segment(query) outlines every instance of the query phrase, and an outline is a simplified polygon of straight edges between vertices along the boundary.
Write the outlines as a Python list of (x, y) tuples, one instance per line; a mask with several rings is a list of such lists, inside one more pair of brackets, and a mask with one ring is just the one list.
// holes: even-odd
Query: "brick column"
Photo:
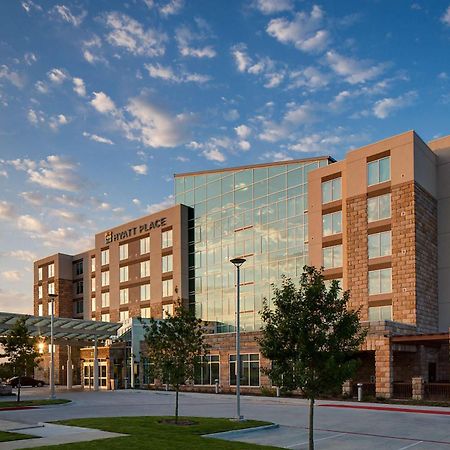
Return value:
[(390, 398), (392, 395), (393, 369), (393, 353), (389, 338), (381, 338), (376, 342), (375, 359), (376, 391), (376, 397)]
[(424, 396), (424, 379), (421, 377), (413, 377), (412, 380), (412, 399), (415, 400), (423, 400)]

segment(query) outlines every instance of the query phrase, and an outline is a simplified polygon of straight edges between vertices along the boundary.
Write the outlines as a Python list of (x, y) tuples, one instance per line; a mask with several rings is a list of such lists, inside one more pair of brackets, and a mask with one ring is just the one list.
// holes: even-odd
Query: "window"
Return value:
[(163, 297), (173, 296), (173, 280), (171, 279), (167, 279), (169, 280), (163, 280), (162, 284), (163, 290)]
[(119, 246), (119, 258), (120, 260), (124, 260), (128, 258), (128, 244), (124, 244)]
[[(241, 378), (240, 382), (241, 386), (259, 386), (260, 367), (259, 366), (259, 354), (241, 354)], [(230, 374), (230, 385), (236, 385), (236, 355), (230, 355), (230, 361), (229, 366)]]
[(119, 280), (120, 282), (124, 282), (128, 281), (129, 277), (128, 265), (123, 267), (120, 267), (119, 274)]
[(149, 307), (142, 307), (141, 310), (141, 315), (140, 313), (141, 318), (151, 318), (151, 308)]
[(150, 289), (150, 284), (145, 284), (140, 286), (140, 299), (141, 301), (146, 300), (150, 300), (151, 296)]
[(173, 304), (165, 304), (167, 305), (162, 305), (163, 313), (163, 319), (164, 319), (168, 318), (169, 314), (171, 317), (173, 314)]
[(336, 281), (339, 283), (339, 287), (342, 291), (343, 289), (343, 279), (341, 278), (335, 278), (337, 279), (324, 280), (324, 284), (327, 290), (331, 289), (332, 281)]
[(48, 284), (48, 294), (55, 294), (55, 286), (54, 282)]
[(101, 321), (104, 322), (110, 322), (110, 314), (108, 313), (106, 313), (101, 315)]
[(105, 271), (101, 273), (101, 285), (102, 287), (110, 285), (109, 284), (109, 271)]
[(43, 297), (43, 286), (38, 286), (38, 299), (42, 299)]
[[(52, 306), (53, 302), (51, 301), (49, 301), (48, 304), (48, 315), (51, 316), (52, 312)], [(54, 314), (55, 313), (55, 309), (53, 309)]]
[(48, 278), (54, 277), (55, 275), (55, 266), (53, 262), (52, 264), (48, 265)]
[(391, 217), (391, 194), (389, 193), (387, 194), (370, 198), (368, 200), (368, 222), (371, 222), (379, 220), (386, 219)]
[(106, 249), (101, 251), (101, 262), (102, 266), (104, 265), (108, 265), (109, 263), (109, 249)]
[(172, 230), (167, 230), (169, 231), (162, 232), (161, 236), (162, 240), (162, 248), (172, 247), (172, 237), (173, 235)]
[(173, 269), (173, 255), (171, 254), (162, 257), (162, 272), (171, 272)]
[(74, 302), (73, 303), (73, 311), (74, 315), (82, 314), (83, 312), (83, 300), (78, 300)]
[(150, 276), (150, 261), (147, 260), (140, 263), (140, 274), (141, 278), (148, 277)]
[(95, 312), (96, 308), (96, 298), (94, 297), (92, 298), (91, 299), (91, 311), (94, 312)]
[(42, 304), (38, 304), (38, 316), (43, 316), (43, 306)]
[(108, 292), (103, 292), (101, 295), (101, 300), (102, 298), (101, 304), (102, 308), (105, 307), (109, 307), (110, 305), (110, 293)]
[(127, 304), (129, 301), (129, 289), (127, 288), (123, 289), (120, 289), (119, 296), (120, 305), (121, 304)]
[(83, 281), (81, 280), (79, 280), (75, 282), (75, 295), (79, 295), (83, 294)]
[(342, 211), (338, 211), (330, 214), (323, 215), (323, 236), (328, 236), (340, 233), (342, 232)]
[(217, 379), (219, 381), (219, 368), (220, 364), (219, 359), (219, 355), (208, 355), (199, 357), (194, 366), (194, 384), (199, 385), (214, 385)]
[(56, 352), (56, 345), (53, 345), (53, 347), (50, 343), (48, 346), (48, 353), (51, 354), (52, 352), (52, 348), (53, 350), (53, 354), (57, 353)]
[(337, 200), (341, 200), (341, 183), (342, 179), (340, 177), (322, 183), (322, 202), (323, 204), (331, 202)]
[(141, 255), (146, 254), (150, 252), (150, 236), (143, 238), (140, 239), (140, 253)]
[(124, 321), (128, 320), (129, 316), (129, 311), (127, 310), (123, 311), (120, 311), (119, 314), (119, 320), (120, 322), (124, 322)]
[(343, 264), (342, 259), (342, 244), (339, 245), (323, 248), (323, 261), (324, 269), (328, 269), (333, 268), (342, 267)]
[(392, 268), (387, 268), (385, 269), (369, 271), (369, 295), (374, 295), (388, 293), (392, 292)]
[(91, 272), (95, 272), (95, 269), (96, 259), (97, 258), (93, 257), (91, 259)]
[(390, 156), (383, 158), (367, 163), (368, 184), (369, 186), (384, 182), (390, 180)]
[(75, 269), (75, 275), (78, 276), (83, 274), (83, 261), (78, 261), (74, 263)]
[(95, 292), (96, 287), (95, 284), (95, 282), (96, 280), (94, 276), (91, 280), (91, 292)]
[(40, 267), (38, 269), (38, 279), (40, 282), (43, 278), (43, 269), (44, 268)]
[(368, 236), (368, 251), (369, 259), (372, 258), (387, 256), (391, 255), (391, 231), (382, 232), (373, 234)]
[(368, 314), (369, 322), (383, 321), (388, 320), (392, 320), (392, 306), (390, 305), (385, 305), (387, 306), (369, 307), (368, 310)]

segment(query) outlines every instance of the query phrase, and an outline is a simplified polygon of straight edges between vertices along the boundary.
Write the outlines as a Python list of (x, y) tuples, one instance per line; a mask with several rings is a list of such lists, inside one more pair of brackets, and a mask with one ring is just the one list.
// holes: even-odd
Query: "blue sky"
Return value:
[(57, 251), (73, 253), (93, 247), (93, 233), (172, 204), (173, 173), (318, 155), (331, 155), (339, 159), (350, 149), (414, 128), (426, 140), (450, 133), (450, 1), (360, 0), (310, 2), (289, 0), (212, 1), (208, 0), (53, 1), (7, 0), (0, 2), (0, 310), (24, 312), (32, 311), (32, 260)]

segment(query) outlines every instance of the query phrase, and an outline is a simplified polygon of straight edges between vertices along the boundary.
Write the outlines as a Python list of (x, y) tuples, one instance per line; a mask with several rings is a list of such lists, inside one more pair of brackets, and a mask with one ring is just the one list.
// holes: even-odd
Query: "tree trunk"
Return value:
[(176, 397), (175, 414), (175, 423), (178, 423), (178, 414), (179, 407), (178, 403), (179, 399), (179, 388), (180, 387), (176, 386)]
[(314, 450), (314, 435), (313, 431), (314, 417), (314, 398), (310, 398), (309, 418), (309, 450)]
[(19, 374), (18, 381), (18, 386), (17, 384), (18, 389), (17, 402), (20, 402), (21, 386), (21, 377)]

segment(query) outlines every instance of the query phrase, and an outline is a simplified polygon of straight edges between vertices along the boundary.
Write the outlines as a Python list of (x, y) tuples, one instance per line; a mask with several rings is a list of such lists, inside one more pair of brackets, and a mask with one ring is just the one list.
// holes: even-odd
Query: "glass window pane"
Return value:
[(368, 186), (379, 183), (379, 176), (378, 165), (379, 167), (378, 161), (375, 161), (368, 163)]
[(380, 270), (381, 284), (381, 292), (384, 293), (388, 293), (392, 291), (392, 271), (389, 267), (389, 269), (386, 269)]
[(330, 214), (328, 214), (323, 216), (323, 236), (328, 236), (333, 234), (332, 229), (332, 215)]
[(327, 203), (331, 201), (332, 201), (332, 189), (331, 182), (326, 182), (322, 183), (322, 203)]
[(380, 314), (379, 307), (369, 307), (369, 312), (368, 317), (370, 322), (380, 321)]
[(379, 182), (382, 182), (390, 180), (390, 157), (386, 157), (388, 158), (384, 158), (379, 161)]
[(258, 169), (254, 169), (253, 172), (254, 178), (254, 182), (256, 182), (262, 180), (267, 179), (268, 175), (268, 169), (266, 168), (260, 168)]
[(342, 231), (342, 211), (339, 211), (333, 214), (333, 232), (334, 234), (343, 232)]
[(269, 179), (269, 194), (281, 191), (286, 189), (286, 174), (282, 174), (280, 175)]
[(203, 201), (206, 199), (206, 188), (204, 185), (203, 187), (196, 188), (194, 192), (195, 200), (196, 203)]
[(388, 218), (391, 216), (390, 202), (391, 198), (390, 194), (385, 194), (387, 195), (380, 196), (379, 199), (379, 219), (383, 219)]
[(203, 186), (206, 182), (206, 176), (204, 175), (198, 175), (194, 177), (191, 178), (194, 178), (195, 187)]
[(218, 180), (207, 184), (207, 197), (209, 198), (217, 196), (221, 194), (221, 184), (220, 180)]
[(373, 198), (369, 198), (368, 201), (368, 221), (370, 222), (378, 220), (378, 204), (377, 197)]
[(287, 177), (287, 183), (288, 187), (293, 187), (303, 183), (303, 172), (301, 168), (288, 172)]
[(221, 182), (222, 184), (222, 191), (223, 193), (232, 191), (234, 188), (234, 176), (232, 175), (228, 175), (224, 177), (223, 177)]
[(386, 305), (388, 306), (384, 306), (380, 307), (380, 310), (381, 320), (392, 320), (392, 306), (390, 305)]
[(341, 193), (342, 189), (341, 185), (342, 179), (340, 176), (339, 178), (333, 179), (332, 182), (332, 198), (333, 200), (337, 200), (341, 199)]
[(373, 234), (368, 236), (368, 250), (369, 258), (374, 258), (380, 256), (379, 253), (379, 234)]
[(380, 287), (380, 276), (379, 271), (370, 271), (369, 274), (369, 295), (375, 295), (379, 293)]
[(341, 267), (343, 263), (342, 260), (342, 245), (337, 246), (333, 247), (333, 259), (334, 259), (333, 263), (334, 267)]
[(247, 170), (235, 173), (235, 189), (239, 189), (241, 188), (250, 186), (252, 183), (252, 170)]
[(333, 267), (332, 266), (332, 251), (330, 247), (323, 249), (323, 264), (325, 269)]
[(380, 256), (387, 256), (392, 254), (391, 247), (391, 233), (392, 232), (388, 231), (380, 234), (380, 248), (381, 248), (380, 252)]

